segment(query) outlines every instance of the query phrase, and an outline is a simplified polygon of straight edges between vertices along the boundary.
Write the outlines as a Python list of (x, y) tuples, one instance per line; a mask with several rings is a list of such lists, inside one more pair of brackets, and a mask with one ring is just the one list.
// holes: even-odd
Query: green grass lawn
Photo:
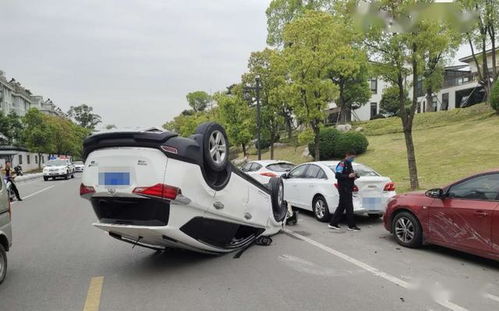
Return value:
[[(494, 114), (487, 105), (481, 104), (470, 108), (439, 112), (420, 114), (416, 116), (413, 134), (421, 188), (425, 189), (442, 186), (471, 174), (495, 168), (499, 169), (499, 116)], [(369, 141), (368, 152), (358, 157), (357, 161), (370, 166), (382, 174), (391, 177), (397, 184), (397, 192), (405, 192), (409, 190), (408, 170), (404, 137), (401, 131), (401, 121), (397, 118), (390, 118), (354, 124), (364, 128)], [(302, 157), (305, 146), (294, 147), (287, 146), (275, 149), (275, 159), (287, 160), (296, 163), (311, 161), (311, 157)], [(265, 152), (261, 158), (270, 159), (270, 152)], [(256, 155), (251, 155), (249, 159), (255, 159)]]

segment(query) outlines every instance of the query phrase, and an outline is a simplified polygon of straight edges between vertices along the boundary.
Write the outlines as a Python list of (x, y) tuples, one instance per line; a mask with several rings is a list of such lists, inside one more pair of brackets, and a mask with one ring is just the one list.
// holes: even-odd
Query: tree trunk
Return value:
[(292, 137), (292, 118), (290, 116), (286, 115), (285, 119), (286, 121), (286, 125), (288, 138), (291, 143)]
[(41, 161), (42, 163), (41, 158), (41, 153), (38, 153), (38, 168), (41, 169)]
[(410, 127), (404, 128), (404, 136), (406, 145), (407, 157), (409, 172), (410, 184), (411, 190), (415, 190), (419, 188), (418, 174), (417, 170), (417, 166), (415, 154), (415, 150), (413, 141), (412, 132), (412, 124)]
[(314, 159), (315, 161), (319, 161), (320, 159), (320, 151), (319, 136), (320, 130), (319, 126), (314, 124), (312, 126), (314, 134), (314, 151), (315, 151), (314, 155)]
[(241, 143), (243, 151), (243, 156), (246, 157), (247, 155), (246, 144), (243, 143), (242, 145)]
[(274, 158), (274, 143), (275, 139), (274, 135), (271, 135), (270, 148), (270, 159), (273, 160)]

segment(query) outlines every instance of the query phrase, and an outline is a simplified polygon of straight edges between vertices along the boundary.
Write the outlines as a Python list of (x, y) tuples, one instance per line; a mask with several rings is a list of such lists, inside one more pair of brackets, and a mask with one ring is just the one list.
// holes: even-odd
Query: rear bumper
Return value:
[(43, 176), (46, 177), (64, 177), (68, 175), (69, 174), (63, 173), (56, 172), (58, 173), (53, 172), (55, 173), (43, 173)]

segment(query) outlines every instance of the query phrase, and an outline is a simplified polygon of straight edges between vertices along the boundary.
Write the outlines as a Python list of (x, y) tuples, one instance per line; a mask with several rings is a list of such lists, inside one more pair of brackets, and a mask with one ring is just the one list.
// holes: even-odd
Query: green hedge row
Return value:
[[(320, 130), (319, 139), (320, 160), (340, 159), (344, 157), (345, 153), (349, 151), (354, 151), (358, 154), (365, 153), (369, 144), (366, 136), (359, 132), (341, 132), (334, 128), (324, 128)], [(315, 151), (314, 144), (312, 143), (308, 145), (311, 156), (315, 157)]]

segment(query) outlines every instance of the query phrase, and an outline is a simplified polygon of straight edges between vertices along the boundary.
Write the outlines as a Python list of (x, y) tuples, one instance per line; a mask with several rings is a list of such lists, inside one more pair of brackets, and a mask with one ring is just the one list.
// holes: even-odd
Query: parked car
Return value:
[(85, 166), (83, 161), (76, 161), (74, 162), (73, 163), (75, 168), (75, 172), (83, 172), (84, 170), (84, 166)]
[[(335, 175), (335, 171), (338, 161), (321, 161), (305, 163), (296, 167), (288, 173), (283, 175), (285, 190), (285, 200), (293, 206), (307, 210), (313, 211), (316, 218), (320, 221), (327, 222), (337, 207), (339, 202), (339, 194), (337, 188), (337, 181)], [(382, 176), (371, 168), (359, 163), (353, 163), (353, 169), (361, 176), (355, 182), (353, 197), (354, 213), (360, 215), (368, 215), (369, 217), (378, 218), (384, 214), (387, 202), (392, 197), (396, 194), (395, 189), (395, 185), (389, 177)]]
[(3, 181), (3, 178), (0, 178), (0, 285), (4, 280), (7, 273), (7, 252), (9, 251), (12, 244), (11, 217), (10, 201), (8, 197), (6, 187)]
[(283, 182), (277, 178), (272, 179), (268, 188), (234, 167), (228, 160), (228, 140), (224, 129), (218, 124), (211, 122), (200, 125), (192, 137), (184, 138), (170, 132), (147, 131), (102, 133), (91, 136), (84, 141), (84, 156), (86, 167), (83, 173), (80, 194), (91, 203), (99, 221), (95, 226), (108, 232), (111, 236), (126, 242), (155, 249), (174, 247), (208, 253), (221, 254), (244, 248), (259, 238), (275, 234), (281, 229), (287, 213), (287, 206), (283, 199)]
[(425, 192), (414, 192), (395, 196), (389, 203), (384, 220), (385, 229), (392, 233), (395, 239), (400, 245), (413, 248), (419, 247), (424, 243), (434, 244), (455, 249), (485, 257), (499, 260), (499, 169), (469, 177), (442, 188), (431, 189)]
[(261, 160), (259, 161), (251, 161), (245, 164), (241, 169), (241, 170), (261, 183), (264, 184), (268, 183), (272, 177), (278, 177), (289, 171), (296, 166), (293, 163), (285, 161), (275, 160)]
[(46, 163), (43, 169), (43, 177), (46, 182), (50, 178), (55, 179), (59, 177), (63, 177), (64, 179), (68, 179), (69, 177), (74, 178), (75, 168), (71, 161), (68, 159), (54, 159), (46, 162)]

